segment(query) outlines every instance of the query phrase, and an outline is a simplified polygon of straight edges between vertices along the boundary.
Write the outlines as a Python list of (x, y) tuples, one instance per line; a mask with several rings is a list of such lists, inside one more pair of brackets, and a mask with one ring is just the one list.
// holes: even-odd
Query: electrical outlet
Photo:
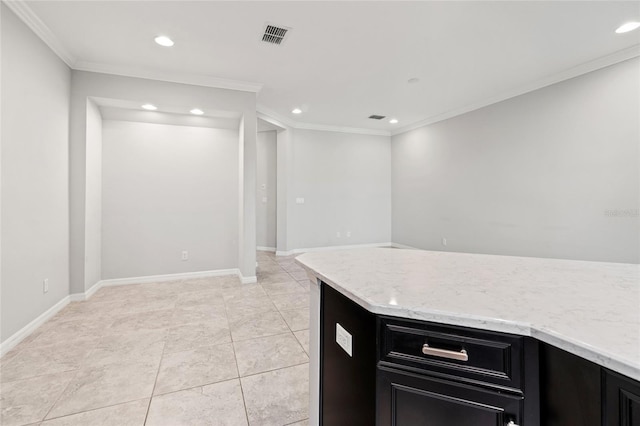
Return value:
[(346, 233), (346, 237), (349, 237), (347, 238), (351, 237), (351, 231), (347, 231)]
[(47, 293), (49, 290), (49, 282), (48, 278), (47, 278), (43, 280), (43, 293)]
[(442, 244), (443, 246), (447, 246), (447, 239), (443, 237), (442, 240)]
[(187, 261), (189, 257), (188, 252), (189, 251), (182, 251), (181, 260), (183, 261)]
[(336, 341), (339, 346), (352, 358), (352, 335), (348, 332), (338, 323), (336, 323)]
[(339, 232), (336, 232), (336, 236), (337, 238), (341, 238), (341, 232), (337, 231)]

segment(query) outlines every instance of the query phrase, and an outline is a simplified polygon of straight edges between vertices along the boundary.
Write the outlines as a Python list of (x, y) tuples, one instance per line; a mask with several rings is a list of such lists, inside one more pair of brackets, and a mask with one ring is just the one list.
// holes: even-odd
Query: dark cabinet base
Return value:
[(487, 426), (506, 425), (511, 421), (518, 425), (522, 417), (523, 405), (523, 397), (501, 393), (451, 381), (426, 376), (422, 376), (387, 368), (378, 368), (378, 383), (377, 426), (409, 426), (418, 425), (441, 426)]
[(550, 426), (601, 426), (601, 371), (600, 367), (586, 360), (546, 344), (541, 344), (539, 353), (541, 400), (541, 416), (544, 420), (544, 424)]
[[(371, 426), (375, 424), (376, 331), (376, 317), (327, 285), (321, 285), (321, 362), (320, 375), (321, 397), (320, 424), (327, 426)], [(336, 342), (336, 324), (340, 324), (344, 329), (352, 335), (352, 356), (348, 355)]]
[(640, 384), (613, 372), (608, 372), (605, 374), (606, 404), (605, 412), (606, 414), (606, 426), (640, 426)]
[[(320, 351), (320, 424), (326, 426), (450, 426), (506, 426), (511, 423), (521, 426), (640, 426), (640, 383), (610, 371), (594, 363), (532, 338), (417, 321), (374, 315), (324, 283), (321, 288)], [(352, 353), (351, 357), (336, 341), (336, 323), (352, 335)]]

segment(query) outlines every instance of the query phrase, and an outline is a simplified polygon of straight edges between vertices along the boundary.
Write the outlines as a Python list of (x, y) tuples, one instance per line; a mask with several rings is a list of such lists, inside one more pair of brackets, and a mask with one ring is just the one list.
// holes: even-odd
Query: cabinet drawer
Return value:
[(523, 337), (499, 333), (473, 330), (418, 321), (400, 320), (390, 317), (380, 317), (379, 326), (381, 342), (379, 356), (380, 364), (437, 375), (454, 377), (458, 380), (480, 383), (486, 383), (517, 390), (522, 389), (522, 377)]

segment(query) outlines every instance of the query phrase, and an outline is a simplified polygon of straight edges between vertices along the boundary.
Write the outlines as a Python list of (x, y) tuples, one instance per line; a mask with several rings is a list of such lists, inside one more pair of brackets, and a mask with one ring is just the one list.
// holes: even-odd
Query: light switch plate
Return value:
[(299, 198), (296, 198), (296, 204), (303, 204), (305, 203), (305, 199), (301, 197), (297, 197)]
[(336, 323), (336, 341), (341, 348), (352, 358), (352, 335), (348, 332), (338, 323)]

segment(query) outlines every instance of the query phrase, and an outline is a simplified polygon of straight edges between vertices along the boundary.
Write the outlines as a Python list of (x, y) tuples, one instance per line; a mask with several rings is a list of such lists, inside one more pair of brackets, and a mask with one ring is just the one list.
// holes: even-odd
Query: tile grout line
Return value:
[(159, 362), (154, 383), (151, 394), (149, 398), (149, 401), (145, 415), (145, 420), (144, 418), (143, 426), (147, 424), (148, 417), (150, 410), (150, 406), (154, 396), (155, 389), (156, 387), (160, 369), (162, 365), (162, 362), (164, 358), (164, 354), (166, 346), (166, 328), (164, 329), (165, 335), (165, 339), (164, 341), (162, 355)]
[[(285, 323), (288, 329), (289, 329), (289, 333), (291, 333), (298, 344), (305, 354), (307, 354), (307, 358), (309, 355), (297, 337), (296, 337), (294, 332), (289, 325), (282, 314), (280, 310), (279, 310), (276, 305), (276, 309), (282, 319)], [(273, 300), (271, 298), (272, 302), (273, 304)]]
[[(47, 420), (47, 417), (51, 412), (56, 405), (60, 400), (65, 391), (69, 388), (81, 370), (81, 368), (78, 368), (78, 369), (73, 376), (69, 382), (63, 389), (55, 400), (54, 402), (43, 417), (41, 421), (43, 421)], [(75, 413), (70, 413), (73, 414), (77, 414)]]
[[(280, 367), (262, 372), (250, 374), (245, 376), (225, 379), (204, 384), (201, 384), (180, 389), (174, 390), (164, 393), (156, 395), (154, 396), (164, 396), (185, 391), (203, 387), (237, 380), (241, 383), (240, 379), (252, 377), (281, 370), (297, 367), (309, 364), (307, 360), (306, 362), (296, 364), (284, 367)], [(109, 407), (126, 403), (127, 402), (106, 406)], [(107, 407), (101, 407), (86, 411), (91, 411)], [(128, 402), (132, 402), (137, 400), (127, 401)], [(243, 395), (243, 403), (244, 401), (244, 393)], [(242, 385), (241, 388), (242, 391)]]
[(256, 373), (246, 375), (241, 377), (242, 378), (247, 378), (256, 376), (281, 370), (300, 366), (309, 364), (309, 361), (291, 365), (283, 367), (280, 367)]
[[(78, 412), (71, 413), (60, 416), (50, 418), (41, 422), (46, 422), (72, 416), (91, 412), (96, 411), (107, 408), (115, 407), (121, 405), (127, 404), (138, 401), (141, 401), (147, 398), (140, 398), (121, 402), (115, 404), (111, 404)], [(26, 424), (31, 426), (31, 423)]]
[[(286, 321), (280, 310), (278, 308), (278, 311), (287, 325), (294, 337), (296, 341), (302, 349), (305, 354), (306, 354), (308, 358), (311, 358), (309, 354), (295, 334), (295, 333)], [(287, 272), (292, 278), (294, 277), (291, 274)], [(309, 328), (309, 324), (307, 324), (307, 331)], [(308, 311), (310, 308), (310, 306), (307, 306)], [(299, 285), (301, 284), (300, 283), (296, 281)], [(300, 331), (302, 330), (298, 330), (296, 331)]]
[(237, 379), (240, 387), (245, 416), (248, 425), (250, 424), (249, 419), (246, 400), (243, 389), (242, 382), (239, 372), (239, 368), (236, 353), (232, 334), (231, 333), (231, 329), (228, 317), (228, 313), (226, 303), (224, 300), (225, 317), (227, 321), (227, 325), (229, 329), (229, 333), (232, 341), (231, 344), (234, 356), (234, 361), (236, 366), (236, 370), (238, 377)]
[(306, 420), (307, 420), (308, 422), (309, 418), (304, 418), (306, 419), (300, 419), (302, 420), (291, 422), (293, 423), (288, 423), (285, 425), (283, 426), (289, 426), (294, 425), (298, 423), (302, 422)]
[[(62, 390), (51, 406), (47, 411), (41, 421), (45, 421), (53, 409), (63, 396), (65, 392), (78, 376), (84, 366), (85, 361), (89, 358), (89, 356), (96, 348), (98, 344), (99, 338), (95, 343), (95, 345), (90, 350), (76, 370), (69, 382)], [(100, 340), (101, 338), (104, 336), (100, 336)], [(70, 413), (73, 414), (78, 414), (76, 413)], [(74, 371), (73, 369), (69, 371)]]
[[(66, 391), (74, 384), (83, 370), (90, 366), (90, 356), (100, 344), (100, 339), (106, 336), (110, 336), (117, 332), (114, 325), (119, 322), (119, 318), (105, 324), (102, 330), (105, 334), (100, 334), (100, 338), (91, 346), (86, 355), (80, 362), (77, 369), (73, 369), (52, 373), (48, 373), (23, 379), (18, 379), (7, 382), (9, 383), (21, 380), (27, 380), (51, 374), (70, 373), (71, 378), (66, 386), (64, 386), (51, 405), (40, 422), (67, 417), (143, 400), (139, 398), (84, 410), (74, 413), (70, 413), (48, 419), (47, 418), (61, 400)], [(269, 298), (271, 305), (286, 325), (287, 331), (282, 331), (277, 333), (264, 336), (253, 337), (248, 339), (234, 340), (231, 332), (231, 328), (229, 319), (227, 302), (223, 299), (222, 303), (225, 315), (224, 320), (229, 331), (229, 336), (235, 362), (238, 382), (240, 386), (245, 410), (245, 416), (248, 423), (249, 421), (248, 409), (241, 378), (250, 377), (281, 370), (309, 364), (308, 360), (304, 362), (292, 365), (262, 371), (244, 376), (240, 376), (238, 361), (234, 342), (238, 342), (281, 335), (291, 335), (296, 341), (304, 354), (308, 355), (302, 344), (295, 334), (295, 332), (304, 331), (305, 329), (294, 331), (289, 325), (285, 319), (280, 309), (273, 302), (273, 297), (266, 292), (262, 283), (258, 283), (265, 294)], [(189, 388), (181, 389), (157, 395), (154, 395), (161, 369), (165, 356), (170, 355), (167, 351), (167, 330), (176, 324), (171, 323), (165, 327), (161, 327), (164, 337), (161, 359), (158, 365), (152, 390), (145, 413), (144, 424), (149, 421), (150, 407), (154, 397), (206, 386), (231, 380), (229, 379), (200, 385)], [(130, 312), (122, 313), (123, 320), (133, 315), (156, 313), (160, 311), (174, 311), (179, 308), (175, 304), (171, 309), (159, 308), (132, 313)], [(32, 347), (27, 346), (21, 349), (5, 363), (13, 362), (14, 357), (19, 357), (25, 350)], [(292, 275), (276, 262), (279, 268), (291, 278), (293, 283), (301, 284)], [(305, 295), (305, 292), (296, 292), (294, 293), (285, 293), (274, 295), (274, 297), (287, 295), (295, 298), (299, 294)], [(194, 289), (188, 288), (179, 293), (190, 293), (209, 290), (210, 289)], [(100, 300), (101, 304), (118, 304), (117, 300)], [(82, 318), (73, 319), (69, 318), (66, 322), (62, 319), (61, 324), (71, 321), (81, 321)], [(201, 321), (195, 321), (177, 325), (181, 326), (195, 324)], [(50, 345), (37, 345), (33, 348), (44, 348)], [(224, 344), (226, 343), (215, 343), (213, 344), (204, 346), (215, 346)], [(198, 348), (185, 350), (187, 351), (198, 349)], [(216, 318), (217, 322), (222, 318)], [(51, 326), (57, 326), (57, 323)]]

